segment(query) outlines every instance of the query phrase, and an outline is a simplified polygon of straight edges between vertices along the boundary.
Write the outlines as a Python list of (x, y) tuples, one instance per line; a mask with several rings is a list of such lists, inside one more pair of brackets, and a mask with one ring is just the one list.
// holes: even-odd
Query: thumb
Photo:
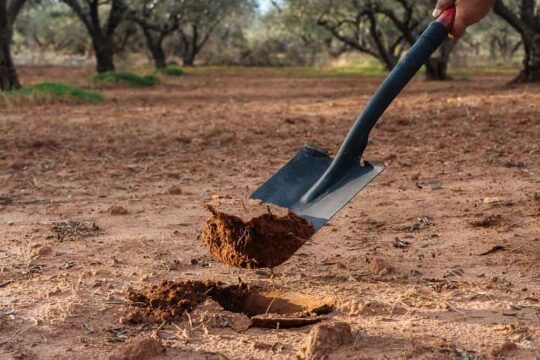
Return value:
[(438, 0), (434, 11), (432, 15), (436, 18), (439, 17), (442, 12), (452, 6), (455, 2), (455, 0)]

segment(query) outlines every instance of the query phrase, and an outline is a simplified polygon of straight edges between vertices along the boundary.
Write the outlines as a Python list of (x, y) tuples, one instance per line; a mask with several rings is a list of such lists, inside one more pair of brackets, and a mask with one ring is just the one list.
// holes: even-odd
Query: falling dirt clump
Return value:
[(219, 260), (229, 265), (248, 269), (263, 268), (273, 268), (288, 260), (315, 232), (314, 228), (309, 222), (286, 209), (253, 200), (222, 199), (206, 203), (206, 208), (213, 214), (205, 223), (201, 237), (202, 241)]
[(179, 282), (163, 281), (161, 284), (152, 286), (150, 289), (141, 292), (133, 291), (129, 292), (127, 298), (130, 305), (139, 308), (128, 315), (125, 322), (134, 323), (173, 321), (182, 318), (186, 312), (190, 312), (198, 305), (208, 298), (211, 298), (218, 302), (225, 308), (236, 310), (241, 308), (243, 304), (243, 300), (248, 292), (247, 285), (244, 284), (227, 286), (220, 282), (208, 281), (191, 281)]

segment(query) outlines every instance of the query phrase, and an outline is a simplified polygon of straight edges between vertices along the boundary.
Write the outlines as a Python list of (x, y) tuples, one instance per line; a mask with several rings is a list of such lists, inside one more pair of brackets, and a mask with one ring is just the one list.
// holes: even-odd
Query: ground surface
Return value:
[[(72, 359), (107, 358), (115, 351), (121, 351), (125, 337), (156, 333), (151, 327), (122, 325), (119, 320), (128, 310), (124, 302), (129, 288), (139, 289), (166, 280), (208, 279), (236, 283), (271, 285), (270, 272), (231, 269), (212, 258), (197, 237), (208, 214), (201, 204), (215, 193), (246, 197), (293, 155), (307, 141), (316, 141), (335, 152), (352, 122), (381, 79), (361, 77), (299, 77), (282, 70), (239, 70), (199, 70), (181, 79), (168, 79), (154, 89), (109, 88), (103, 91), (112, 101), (98, 105), (12, 105), (0, 109), (0, 358), (49, 358)], [(385, 160), (387, 169), (289, 261), (275, 270), (275, 287), (336, 297), (338, 305), (327, 321), (343, 321), (351, 324), (356, 344), (343, 346), (329, 358), (494, 358), (536, 359), (540, 352), (540, 87), (512, 88), (504, 85), (509, 76), (473, 75), (467, 80), (443, 83), (414, 82), (389, 110), (371, 136), (366, 158)], [(213, 312), (194, 313), (191, 326), (188, 320), (160, 328), (166, 358), (294, 359), (311, 328), (243, 331), (205, 321)], [(22, 81), (58, 80), (89, 86), (91, 69), (29, 68), (21, 70)]]

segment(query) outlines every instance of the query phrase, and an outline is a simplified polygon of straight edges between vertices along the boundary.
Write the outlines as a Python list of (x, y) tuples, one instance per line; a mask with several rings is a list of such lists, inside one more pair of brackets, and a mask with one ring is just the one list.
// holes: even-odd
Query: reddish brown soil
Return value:
[[(0, 359), (105, 359), (135, 336), (159, 336), (169, 359), (294, 359), (300, 353), (311, 327), (279, 330), (227, 325), (218, 309), (202, 302), (187, 318), (162, 327), (118, 324), (129, 307), (124, 300), (129, 288), (144, 289), (164, 281), (211, 280), (232, 284), (243, 283), (320, 295), (331, 295), (338, 299), (335, 310), (322, 323), (350, 323), (354, 343), (341, 346), (330, 359), (441, 359), (502, 357), (512, 359), (537, 359), (540, 349), (540, 85), (509, 87), (504, 84), (515, 74), (471, 74), (468, 79), (440, 83), (415, 80), (392, 105), (372, 133), (365, 158), (386, 161), (387, 169), (271, 275), (269, 271), (231, 268), (213, 257), (198, 237), (208, 213), (199, 205), (219, 193), (245, 199), (298, 151), (306, 141), (316, 141), (335, 153), (358, 112), (382, 80), (377, 77), (305, 78), (288, 69), (194, 69), (181, 79), (164, 79), (158, 87), (145, 89), (111, 88), (103, 91), (112, 101), (101, 104), (55, 104), (0, 107)], [(92, 85), (93, 69), (49, 68), (21, 68), (21, 81), (62, 81), (84, 86)], [(129, 214), (112, 217), (107, 210), (114, 206), (124, 207)], [(472, 223), (490, 218), (479, 227)]]
[(216, 204), (205, 204), (206, 209), (213, 214), (205, 223), (201, 236), (202, 241), (215, 256), (226, 264), (237, 267), (250, 269), (263, 268), (273, 268), (287, 261), (315, 232), (313, 226), (304, 219), (289, 211), (255, 201), (243, 200), (227, 200), (225, 204), (221, 201)]
[(243, 300), (247, 295), (247, 288), (245, 285), (237, 286), (226, 286), (220, 282), (210, 281), (189, 281), (177, 283), (169, 281), (163, 281), (161, 284), (152, 286), (149, 290), (139, 292), (131, 290), (128, 295), (129, 305), (141, 308), (129, 314), (126, 321), (133, 323), (174, 321), (184, 317), (186, 312), (192, 311), (195, 307), (206, 299), (211, 298), (221, 303), (226, 304), (229, 309), (241, 309), (243, 304)]

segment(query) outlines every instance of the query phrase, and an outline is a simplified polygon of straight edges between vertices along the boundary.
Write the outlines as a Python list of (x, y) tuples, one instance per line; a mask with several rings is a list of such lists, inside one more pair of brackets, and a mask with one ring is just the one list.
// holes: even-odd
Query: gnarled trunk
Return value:
[(0, 2), (0, 90), (6, 91), (20, 88), (15, 66), (12, 59), (10, 50), (12, 34), (12, 29), (8, 13), (5, 2)]
[(152, 56), (154, 64), (156, 69), (161, 69), (166, 67), (166, 55), (162, 44), (163, 40), (161, 35), (158, 35), (158, 38), (154, 37), (150, 30), (146, 28), (143, 28), (143, 33), (144, 33), (148, 48)]
[(102, 39), (98, 37), (94, 37), (92, 40), (96, 58), (96, 68), (98, 73), (113, 72), (115, 71), (114, 58), (114, 49), (111, 41), (107, 39)]
[(156, 46), (158, 47), (152, 48), (150, 49), (152, 54), (153, 59), (156, 69), (161, 69), (166, 67), (167, 66), (166, 61), (166, 56), (164, 51), (162, 47), (160, 46)]
[[(20, 88), (20, 85), (17, 74), (16, 69), (11, 57), (9, 41), (4, 41), (3, 38), (0, 42), (0, 89), (3, 91), (7, 91), (16, 89)], [(2, 36), (0, 33), (0, 37)]]
[(194, 52), (189, 52), (182, 55), (183, 65), (186, 66), (194, 66), (194, 62), (196, 55)]
[(519, 75), (514, 81), (517, 82), (536, 82), (540, 81), (540, 33), (532, 35), (530, 40), (525, 44), (525, 57), (523, 63), (523, 68)]
[(505, 6), (504, 0), (496, 0), (494, 6), (494, 12), (502, 18), (520, 34), (525, 50), (525, 57), (523, 63), (523, 67), (519, 75), (513, 82), (535, 82), (540, 81), (540, 7), (538, 2), (531, 0), (521, 0), (518, 12), (515, 8)]
[(426, 72), (425, 73), (425, 79), (428, 81), (440, 81), (451, 80), (451, 77), (447, 74), (450, 55), (454, 47), (454, 42), (448, 38), (441, 46), (438, 52), (438, 56), (431, 56), (428, 60), (425, 65)]

